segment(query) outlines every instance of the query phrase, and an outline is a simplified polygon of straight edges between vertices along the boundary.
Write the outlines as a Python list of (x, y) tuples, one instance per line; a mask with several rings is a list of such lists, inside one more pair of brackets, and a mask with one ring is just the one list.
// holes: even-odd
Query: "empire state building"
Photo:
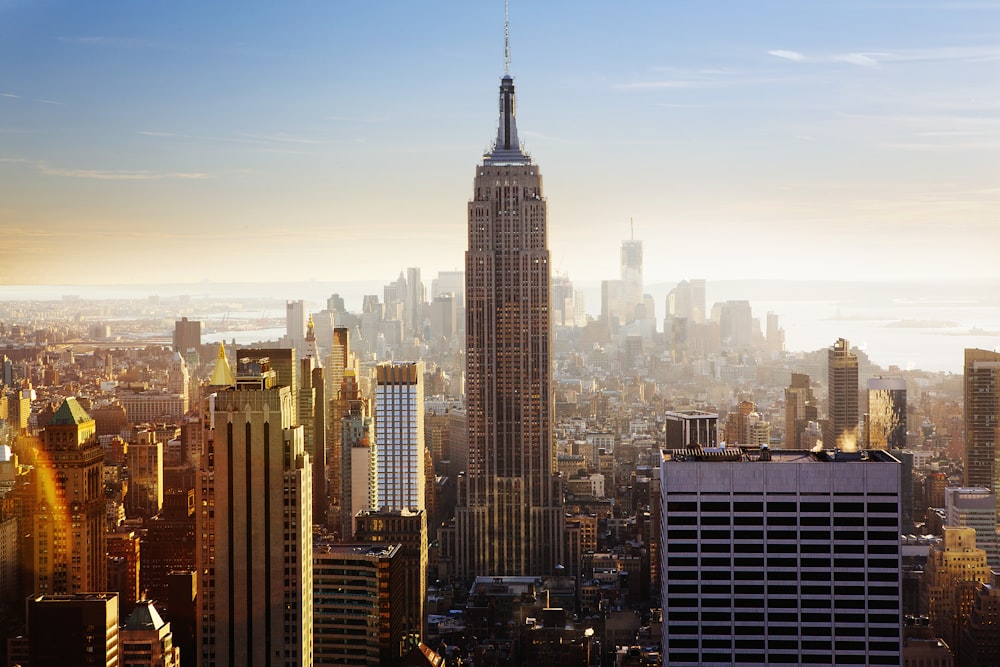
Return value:
[(473, 197), (468, 206), (468, 249), (465, 256), (466, 294), (466, 383), (469, 462), (465, 476), (459, 479), (459, 505), (456, 511), (455, 568), (458, 577), (547, 575), (562, 560), (562, 499), (557, 476), (553, 474), (551, 377), (550, 256), (547, 244), (546, 208), (539, 169), (521, 147), (516, 131), (514, 79), (507, 73), (501, 79), (499, 94), (499, 125), (495, 143), (476, 169)]

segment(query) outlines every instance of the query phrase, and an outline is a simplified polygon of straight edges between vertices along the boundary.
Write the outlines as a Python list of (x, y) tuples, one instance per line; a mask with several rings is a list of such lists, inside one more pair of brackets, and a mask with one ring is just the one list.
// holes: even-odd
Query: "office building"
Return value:
[(78, 593), (58, 595), (32, 595), (26, 601), (28, 641), (28, 663), (33, 667), (65, 667), (69, 665), (118, 667), (121, 663), (118, 596), (114, 594), (100, 593)]
[(286, 335), (283, 347), (292, 348), (298, 352), (300, 357), (305, 345), (306, 323), (306, 313), (303, 300), (288, 300), (286, 303)]
[(173, 351), (179, 353), (187, 358), (189, 351), (193, 350), (197, 351), (200, 347), (201, 343), (201, 321), (191, 321), (187, 317), (183, 317), (175, 322), (175, 328), (173, 334)]
[(179, 647), (174, 644), (171, 624), (163, 620), (152, 601), (148, 600), (140, 600), (120, 628), (120, 636), (122, 663), (127, 667), (179, 667), (181, 658)]
[(303, 442), (302, 428), (294, 425), (296, 407), (290, 387), (280, 385), (266, 355), (250, 359), (243, 356), (238, 364), (233, 387), (219, 387), (209, 399), (206, 444), (196, 491), (198, 582), (198, 664), (204, 667), (231, 665), (278, 665), (295, 666), (312, 664), (312, 567), (311, 466)]
[(880, 378), (870, 378), (867, 383), (868, 395), (868, 410), (865, 421), (866, 440), (868, 449), (901, 450), (906, 448), (907, 438), (906, 381), (902, 378)]
[(664, 450), (661, 465), (661, 571), (663, 618), (663, 664), (831, 664), (835, 654), (837, 664), (899, 665), (901, 656), (899, 494), (899, 462), (885, 452), (818, 452), (722, 447), (707, 449)]
[(990, 582), (991, 571), (988, 565), (986, 552), (976, 546), (975, 530), (971, 528), (956, 528), (944, 527), (942, 540), (932, 547), (925, 566), (921, 586), (921, 609), (925, 611), (938, 637), (942, 638), (950, 647), (957, 648), (965, 625), (969, 621), (977, 592), (982, 584)]
[(841, 337), (832, 347), (828, 348), (828, 419), (823, 431), (823, 444), (826, 449), (854, 450), (858, 448), (858, 356), (851, 352), (849, 342)]
[(718, 446), (719, 442), (718, 431), (718, 414), (697, 410), (668, 411), (665, 415), (665, 448), (670, 449), (681, 449), (695, 447), (703, 447), (712, 448)]
[(340, 470), (340, 476), (337, 481), (340, 499), (339, 516), (335, 529), (344, 540), (351, 540), (355, 532), (354, 518), (360, 511), (376, 509), (378, 501), (377, 472), (376, 458), (377, 453), (371, 402), (367, 397), (363, 396), (354, 370), (347, 370), (343, 378), (336, 412), (339, 416), (339, 422), (334, 422), (332, 428), (339, 432), (338, 440), (342, 443)]
[(404, 639), (404, 603), (405, 587), (400, 544), (342, 543), (326, 538), (319, 538), (314, 545), (313, 554), (314, 609), (314, 650), (315, 664), (340, 664), (377, 666), (393, 664), (400, 654)]
[(375, 427), (378, 508), (424, 510), (424, 427), (423, 362), (393, 363), (379, 364), (376, 368)]
[(35, 496), (30, 529), (30, 541), (32, 557), (31, 575), (26, 587), (29, 593), (44, 595), (84, 593), (107, 590), (105, 500), (103, 482), (103, 450), (97, 441), (95, 423), (74, 398), (66, 398), (43, 430), (41, 442), (42, 454), (36, 460), (34, 475)]
[(790, 385), (785, 390), (785, 423), (784, 444), (786, 449), (812, 449), (816, 443), (803, 441), (803, 434), (809, 422), (816, 422), (818, 418), (818, 411), (808, 375), (792, 372)]
[(965, 486), (984, 487), (996, 491), (998, 471), (996, 463), (1000, 409), (1000, 353), (977, 349), (966, 349), (964, 368), (965, 452)]
[(515, 80), (506, 72), (500, 83), (500, 112), (496, 142), (476, 168), (472, 200), (468, 204), (468, 248), (466, 255), (466, 387), (469, 461), (465, 476), (460, 477), (455, 529), (455, 570), (458, 577), (549, 574), (562, 559), (562, 499), (558, 477), (553, 474), (552, 432), (552, 375), (550, 303), (550, 256), (547, 244), (547, 217), (540, 170), (519, 144), (515, 114)]
[(312, 466), (312, 483), (313, 493), (312, 508), (313, 522), (320, 525), (325, 525), (327, 521), (328, 502), (327, 489), (327, 407), (325, 384), (325, 374), (315, 332), (314, 320), (310, 314), (308, 321), (304, 347), (300, 360), (298, 407), (299, 422), (303, 427), (304, 445)]
[(1000, 571), (1000, 537), (997, 532), (996, 495), (991, 491), (983, 487), (948, 487), (944, 489), (945, 526), (973, 528), (976, 532), (976, 546), (986, 552), (988, 563), (992, 569)]
[(157, 514), (162, 509), (164, 494), (163, 461), (163, 444), (157, 440), (156, 433), (148, 429), (142, 429), (136, 433), (135, 441), (128, 445), (126, 458), (129, 475), (128, 489), (126, 495), (125, 504), (127, 518), (140, 518), (147, 519)]
[(423, 634), (424, 607), (427, 591), (428, 544), (427, 539), (427, 511), (403, 509), (399, 510), (371, 510), (359, 512), (356, 518), (356, 542), (384, 545), (400, 545), (399, 559), (402, 571), (402, 616), (404, 643), (407, 647), (420, 641)]
[[(622, 286), (622, 300), (624, 308), (624, 324), (628, 324), (637, 319), (637, 312), (643, 304), (643, 245), (642, 241), (631, 238), (622, 241), (620, 252), (620, 278)], [(639, 319), (649, 319), (645, 316)]]
[(1000, 608), (1000, 574), (993, 572), (990, 583), (982, 585), (976, 593), (968, 622), (965, 624), (959, 649), (963, 664), (972, 667), (991, 667), (1000, 664)]

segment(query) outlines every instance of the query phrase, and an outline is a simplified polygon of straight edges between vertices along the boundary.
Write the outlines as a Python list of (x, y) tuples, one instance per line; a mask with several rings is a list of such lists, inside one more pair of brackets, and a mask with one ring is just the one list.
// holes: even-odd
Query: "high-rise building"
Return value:
[(637, 307), (643, 303), (643, 276), (642, 272), (643, 256), (643, 241), (632, 239), (622, 241), (620, 253), (620, 279), (622, 283), (622, 294), (625, 311), (625, 324), (629, 324), (636, 319)]
[(975, 530), (971, 528), (956, 528), (944, 527), (942, 540), (932, 547), (925, 566), (921, 586), (921, 609), (926, 611), (929, 619), (937, 634), (951, 647), (957, 648), (964, 627), (970, 618), (976, 595), (981, 585), (990, 582), (991, 571), (988, 565), (986, 552), (976, 546)]
[(173, 335), (173, 351), (186, 356), (189, 350), (193, 349), (196, 350), (200, 347), (201, 341), (201, 321), (191, 321), (186, 317), (182, 317), (181, 320), (175, 321), (175, 327)]
[(312, 466), (313, 488), (312, 512), (314, 524), (326, 525), (328, 508), (327, 485), (327, 403), (325, 399), (325, 373), (316, 338), (314, 320), (310, 314), (307, 325), (304, 348), (300, 360), (300, 383), (298, 399), (298, 421), (303, 427), (305, 449), (309, 455)]
[(290, 387), (279, 385), (265, 355), (255, 359), (241, 358), (232, 387), (221, 387), (209, 398), (208, 433), (196, 493), (197, 520), (199, 665), (282, 665), (312, 665), (312, 566), (311, 467), (303, 442), (302, 427), (294, 425), (296, 407)]
[[(355, 517), (357, 527), (355, 537), (358, 542), (375, 543), (382, 545), (400, 545), (399, 558), (402, 572), (402, 616), (404, 643), (408, 645), (417, 645), (423, 633), (424, 615), (424, 603), (427, 592), (428, 545), (427, 538), (427, 514), (426, 510), (389, 509), (362, 511)], [(397, 643), (393, 649), (402, 650), (401, 646)]]
[(181, 664), (179, 647), (174, 644), (171, 624), (163, 620), (152, 601), (141, 599), (130, 613), (121, 628), (120, 632), (122, 663), (129, 667), (177, 667)]
[(832, 664), (831, 656), (837, 655), (837, 664), (899, 665), (901, 652), (899, 496), (900, 468), (898, 460), (883, 452), (776, 451), (730, 447), (707, 450), (664, 450), (661, 465), (661, 572), (663, 664)]
[(320, 539), (314, 544), (313, 557), (314, 605), (314, 650), (315, 664), (342, 664), (379, 666), (393, 664), (399, 656), (404, 637), (404, 600), (405, 588), (400, 544), (379, 544), (339, 543), (329, 539)]
[(147, 519), (157, 514), (162, 509), (164, 494), (163, 463), (163, 444), (157, 440), (155, 431), (143, 429), (136, 433), (135, 441), (129, 444), (126, 457), (129, 474), (129, 482), (125, 502), (127, 518), (140, 518)]
[(867, 381), (868, 395), (868, 410), (865, 420), (866, 442), (869, 449), (901, 450), (906, 448), (907, 442), (906, 381), (902, 378), (872, 378)]
[(103, 484), (103, 450), (97, 441), (95, 423), (74, 398), (66, 398), (42, 432), (42, 451), (35, 464), (35, 501), (30, 530), (33, 558), (28, 592), (43, 595), (85, 593), (105, 590), (107, 581), (105, 500)]
[(828, 421), (823, 431), (823, 444), (826, 449), (854, 450), (858, 448), (858, 356), (851, 352), (849, 342), (841, 337), (828, 351)]
[(354, 520), (359, 512), (377, 508), (378, 496), (376, 458), (377, 454), (370, 400), (362, 394), (355, 371), (349, 368), (344, 375), (335, 413), (340, 419), (332, 424), (332, 428), (338, 430), (341, 450), (340, 475), (337, 481), (340, 491), (339, 520), (335, 528), (344, 540), (350, 540), (355, 532)]
[(818, 419), (818, 412), (810, 383), (810, 377), (805, 374), (792, 372), (790, 385), (785, 390), (785, 423), (784, 444), (786, 449), (811, 449), (815, 443), (802, 443), (802, 435), (807, 423)]
[(423, 337), (423, 307), (426, 300), (426, 294), (425, 287), (421, 280), (421, 272), (419, 267), (407, 267), (406, 272), (406, 291), (404, 304), (406, 332), (411, 335)]
[(423, 362), (390, 362), (376, 366), (376, 393), (375, 400), (376, 458), (378, 506), (385, 509), (424, 509), (424, 429)]
[(985, 487), (948, 487), (944, 489), (945, 526), (973, 528), (976, 532), (976, 546), (986, 552), (988, 563), (992, 569), (1000, 571), (1000, 536), (997, 531), (996, 495)]
[(993, 572), (990, 583), (982, 585), (976, 593), (968, 623), (965, 626), (960, 644), (960, 654), (964, 665), (971, 667), (990, 667), (1000, 664), (1000, 633), (996, 632), (1000, 624), (1000, 573)]
[(978, 349), (966, 349), (964, 368), (965, 452), (965, 486), (984, 487), (996, 491), (998, 471), (996, 463), (1000, 409), (1000, 353)]
[(718, 446), (718, 414), (697, 410), (668, 411), (665, 415), (665, 440), (667, 449), (698, 448), (712, 448)]
[(34, 667), (63, 667), (67, 665), (105, 665), (109, 667), (117, 667), (122, 661), (120, 642), (118, 596), (114, 593), (85, 593), (54, 595), (35, 595), (27, 598), (28, 663)]
[(500, 82), (498, 131), (494, 145), (476, 168), (473, 196), (468, 205), (468, 248), (466, 255), (466, 387), (469, 461), (466, 475), (459, 480), (459, 498), (455, 524), (456, 572), (460, 577), (547, 574), (562, 560), (562, 503), (559, 479), (553, 473), (550, 290), (550, 256), (547, 244), (547, 218), (540, 171), (519, 143), (516, 125), (514, 79), (506, 72)]
[(306, 313), (303, 300), (290, 300), (286, 302), (286, 342), (285, 347), (293, 348), (298, 352), (300, 357), (305, 345), (306, 321)]

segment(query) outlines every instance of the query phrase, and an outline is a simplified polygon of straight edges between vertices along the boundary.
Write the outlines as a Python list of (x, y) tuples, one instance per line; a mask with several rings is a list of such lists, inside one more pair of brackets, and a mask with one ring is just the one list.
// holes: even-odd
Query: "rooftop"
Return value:
[(53, 415), (49, 422), (50, 425), (65, 425), (82, 424), (92, 420), (89, 415), (78, 402), (76, 398), (70, 397), (65, 399), (61, 406)]
[(771, 450), (767, 447), (721, 446), (722, 447), (663, 450), (661, 454), (664, 462), (739, 462), (794, 463), (798, 464), (809, 463), (877, 462), (888, 463), (900, 463), (897, 459), (884, 450), (862, 450), (852, 451), (830, 450)]

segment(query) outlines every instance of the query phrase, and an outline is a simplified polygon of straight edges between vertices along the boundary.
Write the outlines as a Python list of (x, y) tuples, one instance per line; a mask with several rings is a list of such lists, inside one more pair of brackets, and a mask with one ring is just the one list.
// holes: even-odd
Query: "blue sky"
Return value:
[[(497, 88), (503, 69), (503, 3), (495, 1), (235, 3), (0, 1), (0, 283), (81, 283), (393, 278), (403, 266), (422, 266), (425, 276), (463, 266), (466, 212), (476, 162), (495, 134)], [(545, 178), (553, 266), (577, 280), (617, 277), (617, 245), (634, 219), (636, 237), (646, 241), (646, 280), (761, 278), (876, 279), (927, 277), (998, 279), (1000, 177), (1000, 2), (514, 2), (511, 11), (512, 72), (517, 83), (519, 131)]]

